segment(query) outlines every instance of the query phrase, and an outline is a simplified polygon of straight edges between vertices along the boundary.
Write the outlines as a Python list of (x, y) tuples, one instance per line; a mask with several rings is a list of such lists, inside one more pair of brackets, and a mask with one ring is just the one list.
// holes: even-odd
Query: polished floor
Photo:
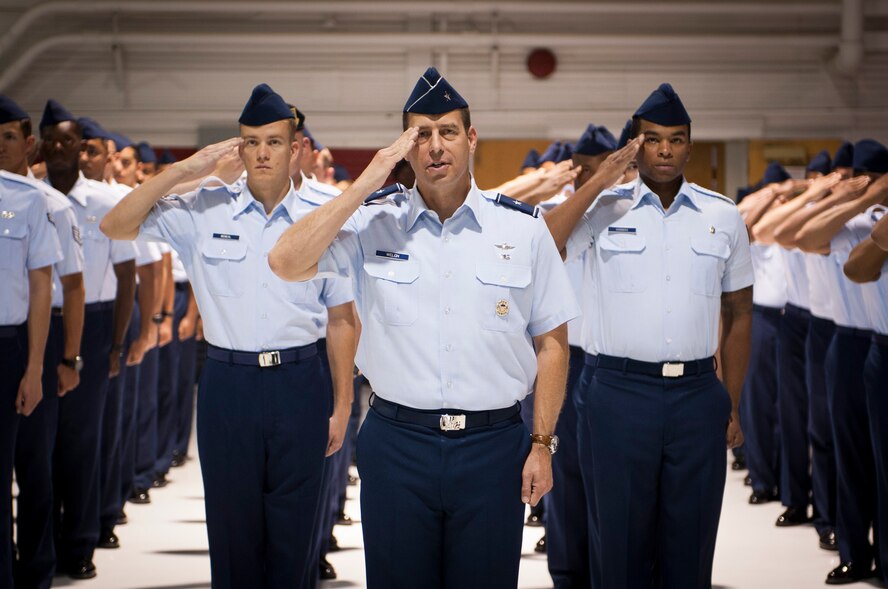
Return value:
[[(54, 586), (96, 589), (202, 589), (211, 587), (199, 464), (193, 459), (183, 467), (173, 470), (167, 488), (152, 491), (151, 505), (127, 505), (129, 524), (117, 528), (121, 549), (96, 551), (98, 577), (88, 581), (74, 581), (58, 576)], [(839, 562), (835, 554), (818, 549), (816, 533), (811, 526), (778, 529), (772, 524), (782, 510), (779, 504), (747, 505), (748, 488), (742, 486), (742, 473), (729, 472), (714, 569), (714, 586), (723, 589), (806, 589), (823, 587), (826, 573)], [(338, 573), (338, 579), (323, 584), (327, 589), (363, 587), (364, 569), (357, 487), (349, 487), (347, 511), (356, 523), (350, 526), (338, 526), (335, 532), (342, 550), (328, 556)], [(519, 587), (529, 589), (551, 588), (544, 557), (532, 551), (542, 532), (540, 528), (525, 527)], [(853, 586), (866, 588), (877, 584), (861, 583)]]

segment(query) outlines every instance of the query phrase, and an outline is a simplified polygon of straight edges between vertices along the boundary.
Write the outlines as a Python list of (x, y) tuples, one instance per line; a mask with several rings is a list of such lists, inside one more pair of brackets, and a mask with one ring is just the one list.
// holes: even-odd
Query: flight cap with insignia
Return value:
[(532, 148), (530, 149), (521, 165), (521, 169), (530, 168), (535, 168), (539, 167), (540, 155), (537, 150)]
[(664, 82), (648, 97), (632, 116), (660, 125), (670, 127), (691, 124), (691, 120), (681, 100), (670, 84)]
[(80, 117), (77, 120), (82, 132), (82, 138), (86, 140), (93, 139), (99, 139), (106, 140), (111, 139), (109, 132), (104, 129), (98, 122), (91, 118), (87, 117)]
[(143, 163), (157, 163), (157, 157), (155, 152), (148, 143), (143, 141), (137, 144), (136, 148), (138, 152), (140, 161)]
[(626, 146), (631, 138), (632, 124), (632, 119), (628, 119), (621, 133), (619, 140), (617, 144), (617, 149), (620, 149)]
[(430, 67), (417, 82), (403, 109), (403, 113), (414, 113), (430, 115), (437, 115), (468, 107), (468, 103), (464, 99), (440, 74), (435, 67)]
[(42, 128), (57, 125), (63, 122), (70, 121), (76, 122), (76, 117), (72, 114), (63, 106), (53, 99), (49, 99), (46, 104), (39, 126)]
[(163, 165), (176, 163), (178, 160), (169, 149), (165, 149), (162, 153), (158, 160), (158, 164)]
[(287, 104), (295, 118), (296, 124), (295, 131), (303, 131), (306, 117), (294, 104)]
[(243, 125), (256, 127), (287, 119), (295, 119), (294, 113), (280, 95), (276, 93), (268, 85), (263, 83), (255, 87), (242, 112), (238, 122)]
[(555, 161), (559, 163), (563, 161), (570, 160), (572, 157), (574, 149), (574, 145), (569, 142), (564, 142), (562, 145), (560, 150)]
[(595, 156), (605, 152), (614, 151), (617, 145), (617, 141), (612, 134), (606, 127), (589, 124), (586, 129), (577, 142), (573, 152), (578, 155)]
[(883, 174), (888, 173), (888, 148), (879, 142), (872, 139), (865, 139), (857, 142), (854, 146), (853, 168), (855, 172), (866, 172)]
[(31, 119), (27, 112), (23, 110), (20, 106), (11, 99), (4, 95), (0, 95), (0, 124), (10, 123), (9, 122)]
[(352, 180), (352, 176), (344, 165), (338, 164), (333, 164), (334, 172), (334, 181), (338, 182), (343, 181)]
[(114, 141), (117, 151), (121, 151), (128, 147), (135, 147), (135, 143), (128, 137), (119, 133), (115, 132), (108, 132), (109, 138)]
[(851, 142), (845, 141), (837, 150), (833, 158), (833, 169), (838, 168), (850, 168), (853, 166), (854, 146)]
[(540, 164), (548, 162), (556, 162), (561, 150), (562, 145), (560, 141), (555, 141), (547, 147), (547, 149), (541, 155), (539, 159)]
[(779, 183), (792, 178), (789, 174), (782, 165), (777, 162), (770, 162), (766, 169), (762, 180), (763, 184)]
[(829, 151), (825, 149), (821, 151), (811, 159), (806, 168), (806, 172), (818, 172), (824, 175), (830, 174), (832, 168), (832, 164)]

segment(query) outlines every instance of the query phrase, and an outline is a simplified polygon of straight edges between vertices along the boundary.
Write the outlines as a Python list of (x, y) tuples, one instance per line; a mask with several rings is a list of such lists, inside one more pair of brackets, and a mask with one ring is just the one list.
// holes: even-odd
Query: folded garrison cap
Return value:
[(867, 172), (883, 174), (888, 173), (888, 149), (882, 144), (877, 141), (870, 139), (865, 139), (857, 142), (854, 146), (853, 168), (855, 172)]
[(81, 129), (82, 133), (82, 138), (87, 140), (92, 139), (99, 139), (106, 140), (111, 139), (109, 132), (102, 127), (97, 121), (89, 117), (81, 117), (76, 120)]
[(14, 121), (19, 121), (30, 118), (27, 112), (23, 110), (20, 106), (11, 99), (4, 95), (0, 95), (0, 125)]
[(406, 101), (403, 112), (434, 115), (446, 113), (458, 109), (467, 108), (468, 104), (458, 92), (440, 74), (435, 67), (430, 67), (417, 82), (411, 94)]
[(617, 149), (620, 149), (626, 146), (631, 138), (630, 136), (632, 129), (632, 119), (628, 119), (621, 133), (619, 140), (617, 144)]
[(612, 134), (606, 127), (589, 124), (587, 128), (578, 140), (574, 149), (574, 153), (580, 155), (595, 156), (605, 152), (614, 151), (617, 146), (617, 141)]
[(175, 163), (178, 161), (177, 159), (169, 149), (165, 149), (162, 153), (158, 159), (158, 164), (163, 165)]
[(539, 167), (540, 159), (540, 155), (537, 150), (532, 148), (527, 154), (521, 166), (522, 170), (526, 168), (535, 168)]
[(238, 121), (241, 124), (249, 126), (260, 126), (286, 119), (295, 119), (294, 113), (280, 95), (274, 92), (268, 85), (263, 83), (256, 86), (245, 106)]
[(763, 184), (779, 183), (792, 178), (789, 174), (782, 165), (777, 162), (770, 162), (764, 173), (763, 180), (762, 179)]
[(672, 126), (689, 125), (691, 120), (681, 100), (670, 84), (663, 83), (642, 103), (633, 116), (664, 126)]
[(143, 141), (137, 144), (136, 148), (138, 152), (140, 161), (143, 163), (157, 163), (157, 158), (156, 154), (149, 144)]
[(562, 148), (561, 141), (556, 141), (551, 143), (539, 158), (539, 163), (541, 164), (547, 162), (555, 162), (559, 161), (558, 158)]
[(134, 142), (128, 137), (117, 132), (109, 131), (108, 133), (109, 139), (113, 140), (115, 144), (117, 152), (129, 147), (135, 147)]
[(571, 159), (574, 151), (574, 145), (569, 142), (564, 142), (561, 147), (561, 149), (558, 153), (557, 157), (555, 161), (559, 163), (567, 160)]
[(832, 169), (832, 164), (829, 152), (825, 149), (821, 151), (811, 159), (806, 168), (806, 172), (818, 172), (824, 175), (826, 175), (830, 173)]
[(851, 168), (853, 165), (854, 145), (846, 140), (837, 150), (833, 158), (833, 169), (841, 167), (846, 168)]
[(290, 109), (295, 118), (296, 122), (296, 131), (303, 131), (306, 118), (305, 114), (300, 111), (295, 105), (287, 103), (289, 104), (287, 105)]
[(76, 121), (76, 118), (63, 106), (55, 100), (51, 99), (47, 101), (40, 123), (40, 128), (56, 125), (68, 121)]

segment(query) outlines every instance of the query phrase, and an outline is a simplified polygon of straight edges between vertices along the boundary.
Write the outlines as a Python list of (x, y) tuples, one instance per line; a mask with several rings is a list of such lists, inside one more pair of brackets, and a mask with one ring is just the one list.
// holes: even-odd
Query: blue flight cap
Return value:
[(853, 165), (854, 145), (846, 140), (837, 150), (833, 158), (833, 169), (841, 167), (844, 168), (851, 168)]
[(248, 126), (260, 126), (286, 119), (295, 119), (294, 113), (280, 95), (274, 92), (268, 85), (263, 83), (255, 87), (238, 120), (240, 124)]
[(866, 172), (883, 174), (888, 173), (888, 149), (882, 144), (877, 141), (870, 139), (865, 139), (857, 142), (854, 146), (853, 168), (855, 172)]
[(110, 140), (114, 141), (115, 145), (117, 151), (121, 151), (128, 147), (135, 147), (134, 142), (126, 136), (115, 132), (110, 131), (107, 133)]
[(415, 113), (433, 115), (443, 114), (458, 109), (468, 108), (468, 104), (463, 98), (440, 74), (435, 67), (430, 67), (417, 82), (403, 109), (403, 113)]
[(537, 150), (532, 148), (527, 154), (521, 166), (522, 170), (526, 168), (535, 168), (539, 167), (540, 159), (540, 155)]
[(648, 97), (636, 111), (633, 116), (664, 126), (670, 126), (691, 125), (691, 120), (681, 100), (670, 84), (663, 83)]
[(98, 122), (91, 118), (87, 117), (81, 117), (76, 120), (81, 129), (82, 133), (82, 138), (86, 140), (93, 139), (99, 139), (106, 140), (111, 139), (109, 132), (104, 129)]
[(631, 138), (632, 124), (632, 119), (628, 119), (621, 133), (619, 140), (617, 144), (617, 149), (620, 149), (626, 146)]
[(312, 145), (312, 149), (315, 149), (319, 151), (325, 149), (325, 146), (315, 139), (306, 125), (302, 130), (305, 137), (309, 138)]
[(830, 173), (832, 169), (832, 163), (828, 150), (824, 149), (812, 158), (806, 168), (806, 172), (818, 172), (824, 175), (826, 175)]
[(753, 186), (748, 186), (744, 187), (737, 188), (736, 199), (736, 204), (743, 200), (746, 196), (756, 191)]
[(551, 143), (539, 158), (539, 164), (550, 162), (557, 162), (560, 153), (562, 148), (560, 140), (555, 142)]
[(63, 106), (55, 100), (51, 99), (47, 101), (40, 123), (40, 128), (57, 125), (63, 122), (70, 121), (76, 121), (76, 118)]
[(169, 149), (165, 149), (160, 156), (157, 161), (158, 164), (163, 165), (176, 163), (178, 160)]
[(20, 121), (31, 118), (30, 117), (27, 112), (23, 110), (20, 106), (11, 99), (4, 95), (0, 95), (0, 124), (3, 124), (15, 121)]
[(782, 165), (777, 162), (772, 162), (768, 164), (763, 176), (762, 183), (765, 185), (773, 183), (779, 183), (792, 178), (789, 174)]
[(143, 163), (157, 163), (157, 159), (155, 151), (151, 147), (148, 143), (143, 141), (137, 144), (136, 148), (138, 152), (140, 161)]
[(617, 145), (617, 141), (609, 130), (603, 126), (599, 127), (593, 124), (589, 124), (587, 128), (578, 140), (574, 149), (574, 153), (579, 155), (594, 156), (607, 152), (616, 150)]
[(347, 169), (343, 165), (339, 164), (333, 164), (334, 172), (334, 181), (339, 182), (353, 179)]
[(558, 163), (571, 159), (574, 151), (574, 145), (569, 142), (564, 142), (559, 152), (555, 161)]

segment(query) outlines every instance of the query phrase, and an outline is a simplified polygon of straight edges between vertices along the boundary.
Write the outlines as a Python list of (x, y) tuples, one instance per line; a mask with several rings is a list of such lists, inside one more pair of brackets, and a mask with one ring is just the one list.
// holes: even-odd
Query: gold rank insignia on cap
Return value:
[(3, 210), (5, 211), (0, 211), (0, 218), (5, 219), (11, 219), (15, 217), (15, 211), (9, 211)]
[(500, 317), (504, 317), (508, 315), (509, 311), (509, 305), (508, 300), (502, 299), (497, 302), (496, 307), (496, 314)]

